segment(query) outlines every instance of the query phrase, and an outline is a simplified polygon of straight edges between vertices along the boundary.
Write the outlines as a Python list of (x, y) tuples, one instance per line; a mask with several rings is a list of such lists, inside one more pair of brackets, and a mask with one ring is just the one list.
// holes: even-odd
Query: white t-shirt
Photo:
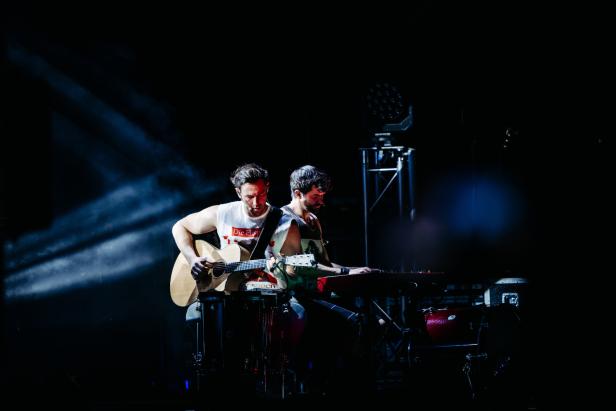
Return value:
[[(270, 208), (268, 203), (268, 209), (264, 214), (258, 217), (250, 217), (246, 211), (245, 205), (240, 201), (236, 201), (218, 205), (216, 227), (222, 249), (232, 244), (237, 244), (245, 248), (250, 252), (254, 249), (263, 227), (266, 217), (269, 213)], [(254, 256), (254, 258), (263, 258), (263, 256)]]
[[(225, 203), (218, 206), (216, 227), (222, 249), (232, 244), (237, 244), (252, 252), (262, 231), (265, 220), (271, 208), (269, 204), (266, 212), (262, 215), (258, 217), (250, 217), (247, 213), (245, 207), (241, 201), (234, 201), (236, 202)], [(265, 252), (265, 256), (253, 256), (253, 259), (257, 259), (274, 256), (279, 257), (281, 248), (286, 238), (289, 227), (289, 216), (283, 213), (280, 222), (270, 240)]]
[[(264, 223), (271, 208), (268, 203), (268, 210), (262, 215), (258, 217), (250, 217), (247, 213), (244, 205), (241, 201), (229, 202), (218, 206), (216, 226), (222, 249), (232, 244), (237, 244), (252, 252), (262, 232)], [(273, 256), (280, 257), (279, 251), (286, 237), (288, 230), (288, 224), (286, 228), (278, 226), (271, 238), (265, 252), (265, 255), (251, 257), (253, 260), (267, 258)], [(265, 286), (269, 288), (281, 288), (277, 285), (277, 281), (274, 277), (270, 276), (265, 278), (260, 278), (255, 281), (249, 281), (248, 284), (253, 284), (254, 287), (261, 289)], [(252, 283), (259, 283), (266, 282), (272, 283), (276, 286), (265, 284), (259, 284), (261, 287), (257, 287)], [(270, 272), (264, 267), (263, 272)]]

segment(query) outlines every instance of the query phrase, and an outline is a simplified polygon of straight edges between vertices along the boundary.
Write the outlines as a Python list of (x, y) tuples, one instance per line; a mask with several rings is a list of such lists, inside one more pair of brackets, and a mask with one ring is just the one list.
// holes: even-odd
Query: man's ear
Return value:
[(295, 198), (301, 198), (302, 194), (300, 190), (299, 189), (295, 189), (294, 191), (293, 189), (293, 194)]
[(236, 193), (241, 200), (242, 196), (241, 198), (241, 192), (239, 188), (235, 188)]

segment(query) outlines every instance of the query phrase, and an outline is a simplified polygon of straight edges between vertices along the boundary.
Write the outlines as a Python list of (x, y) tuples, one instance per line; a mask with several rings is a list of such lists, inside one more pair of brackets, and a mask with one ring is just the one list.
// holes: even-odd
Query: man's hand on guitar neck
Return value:
[(277, 271), (280, 273), (285, 272), (289, 273), (290, 271), (292, 274), (292, 266), (288, 266), (284, 264), (284, 255), (279, 258), (272, 256), (267, 260), (266, 265), (269, 272), (274, 273)]
[(203, 275), (208, 274), (209, 270), (213, 268), (213, 262), (208, 261), (207, 257), (200, 257), (196, 257), (191, 259), (190, 263), (191, 269), (191, 274), (195, 281), (199, 281)]

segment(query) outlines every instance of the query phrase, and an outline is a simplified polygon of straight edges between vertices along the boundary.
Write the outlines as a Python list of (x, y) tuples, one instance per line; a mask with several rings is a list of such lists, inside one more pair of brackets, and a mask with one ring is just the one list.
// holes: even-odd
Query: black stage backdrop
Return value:
[[(177, 252), (169, 229), (178, 218), (211, 204), (235, 199), (227, 175), (239, 164), (255, 161), (268, 169), (272, 177), (270, 203), (283, 206), (289, 199), (288, 174), (305, 163), (319, 166), (331, 175), (334, 186), (321, 217), (333, 260), (348, 265), (364, 265), (360, 147), (374, 146), (373, 134), (382, 126), (368, 107), (368, 94), (377, 87), (394, 87), (413, 110), (413, 126), (393, 136), (394, 144), (414, 148), (416, 221), (399, 223), (394, 197), (387, 195), (371, 217), (371, 265), (398, 272), (400, 256), (406, 260), (405, 270), (443, 271), (459, 282), (488, 281), (504, 277), (527, 277), (535, 285), (537, 300), (533, 346), (550, 365), (538, 363), (539, 376), (563, 358), (551, 351), (562, 347), (553, 331), (561, 331), (561, 315), (570, 301), (602, 301), (591, 278), (600, 275), (606, 190), (609, 105), (600, 54), (592, 46), (578, 57), (595, 72), (571, 70), (570, 59), (561, 60), (564, 45), (540, 34), (554, 16), (523, 6), (495, 8), (489, 5), (447, 5), (429, 1), (416, 3), (406, 10), (290, 11), (281, 17), (175, 6), (118, 8), (103, 4), (67, 10), (54, 5), (7, 7), (2, 26), (2, 102), (3, 352), (3, 384), (35, 402), (35, 393), (92, 404), (118, 403), (123, 398), (172, 401), (185, 391), (187, 338), (183, 310), (173, 305), (168, 296), (168, 277)], [(573, 339), (581, 338), (580, 310), (572, 310)], [(579, 287), (576, 292), (560, 293), (564, 282)]]

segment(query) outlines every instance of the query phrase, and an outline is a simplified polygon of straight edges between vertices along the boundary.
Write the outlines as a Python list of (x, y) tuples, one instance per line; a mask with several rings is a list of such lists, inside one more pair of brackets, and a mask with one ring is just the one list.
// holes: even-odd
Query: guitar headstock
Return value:
[(299, 254), (297, 255), (284, 257), (282, 260), (285, 265), (289, 265), (297, 267), (316, 267), (317, 263), (315, 259), (313, 254)]

